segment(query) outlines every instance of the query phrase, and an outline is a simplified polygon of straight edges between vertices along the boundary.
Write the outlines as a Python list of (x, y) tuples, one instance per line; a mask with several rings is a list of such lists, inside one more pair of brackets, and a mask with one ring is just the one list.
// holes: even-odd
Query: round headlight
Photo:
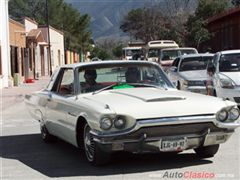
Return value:
[(222, 122), (226, 121), (228, 117), (228, 112), (225, 110), (220, 110), (222, 111), (218, 112), (217, 117), (218, 120)]
[(237, 120), (239, 118), (240, 114), (239, 109), (234, 107), (235, 108), (230, 109), (229, 114), (229, 119), (232, 120)]
[(100, 122), (100, 128), (104, 130), (109, 130), (112, 126), (112, 120), (110, 118), (106, 117), (105, 117), (101, 119)]
[(124, 128), (126, 124), (126, 120), (123, 118), (119, 117), (115, 119), (114, 124), (115, 128), (119, 129), (123, 129)]

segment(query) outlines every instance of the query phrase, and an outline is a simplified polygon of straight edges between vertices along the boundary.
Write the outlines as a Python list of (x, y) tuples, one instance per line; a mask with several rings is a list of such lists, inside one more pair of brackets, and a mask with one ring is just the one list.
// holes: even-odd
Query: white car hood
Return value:
[(206, 80), (207, 78), (207, 71), (205, 70), (195, 70), (193, 71), (187, 71), (179, 72), (179, 74), (183, 79), (188, 80), (193, 80), (191, 81), (196, 80)]
[(228, 77), (229, 78), (233, 81), (234, 81), (235, 84), (239, 86), (240, 84), (240, 72), (223, 72), (219, 73), (222, 74)]
[(85, 100), (89, 100), (89, 103), (93, 103), (107, 105), (113, 111), (118, 114), (125, 115), (129, 115), (136, 119), (155, 118), (161, 117), (182, 116), (192, 115), (209, 114), (213, 114), (220, 110), (222, 107), (226, 106), (226, 102), (218, 98), (203, 95), (181, 91), (175, 90), (176, 89), (169, 90), (165, 90), (154, 88), (128, 88), (130, 89), (109, 90), (103, 91), (97, 94), (89, 94), (85, 96)]

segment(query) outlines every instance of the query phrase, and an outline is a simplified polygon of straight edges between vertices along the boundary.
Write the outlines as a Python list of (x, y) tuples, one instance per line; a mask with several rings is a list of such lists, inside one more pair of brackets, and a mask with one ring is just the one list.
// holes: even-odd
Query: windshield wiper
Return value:
[(92, 95), (98, 94), (99, 93), (105, 90), (110, 89), (115, 86), (121, 84), (117, 82), (112, 84), (108, 86), (107, 86), (95, 91), (93, 91)]
[(151, 87), (159, 89), (163, 89), (167, 90), (167, 88), (166, 87), (162, 87), (157, 85), (142, 83), (129, 83), (127, 84), (139, 87)]

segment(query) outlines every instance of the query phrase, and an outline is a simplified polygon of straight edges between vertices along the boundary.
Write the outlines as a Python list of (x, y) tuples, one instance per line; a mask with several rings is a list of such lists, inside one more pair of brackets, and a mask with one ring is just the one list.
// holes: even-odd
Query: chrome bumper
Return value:
[(116, 141), (105, 138), (104, 139), (94, 136), (94, 141), (97, 142), (102, 149), (107, 152), (120, 151), (126, 151), (136, 153), (154, 152), (158, 152), (162, 151), (160, 149), (161, 141), (169, 138), (174, 139), (184, 138), (187, 140), (186, 147), (181, 150), (193, 149), (202, 146), (207, 146), (216, 144), (220, 144), (225, 142), (229, 139), (233, 132), (234, 131), (231, 132), (221, 132), (213, 133), (207, 132), (201, 135), (185, 135), (169, 137), (157, 137), (153, 138), (149, 137), (148, 138), (146, 134), (141, 135), (143, 136), (138, 139), (130, 140), (125, 139), (119, 140)]
[[(159, 148), (162, 140), (180, 138), (187, 138), (187, 145), (184, 149), (191, 149), (196, 148), (200, 146), (205, 146), (223, 143), (227, 141), (234, 131), (234, 129), (240, 125), (239, 123), (220, 123), (216, 120), (214, 115), (209, 115), (207, 116), (191, 116), (185, 117), (153, 119), (143, 120), (137, 121), (136, 125), (131, 129), (126, 130), (121, 132), (114, 132), (107, 134), (99, 133), (95, 131), (91, 131), (94, 141), (98, 143), (105, 151), (119, 151), (142, 152), (158, 152), (161, 150)], [(150, 136), (151, 132), (150, 128), (158, 127), (162, 127), (171, 125), (175, 126), (180, 125), (184, 126), (188, 124), (197, 124), (199, 123), (211, 123), (214, 127), (212, 132), (210, 128), (205, 128), (195, 133), (194, 130), (192, 132), (184, 133), (178, 132), (178, 134), (171, 133), (169, 134), (158, 136)], [(145, 128), (144, 132), (136, 134), (139, 136), (130, 136), (133, 134), (140, 131)]]

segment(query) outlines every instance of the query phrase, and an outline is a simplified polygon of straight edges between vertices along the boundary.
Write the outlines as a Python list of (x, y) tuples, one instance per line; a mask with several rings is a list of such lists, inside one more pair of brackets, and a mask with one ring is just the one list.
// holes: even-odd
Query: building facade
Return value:
[(49, 61), (48, 45), (47, 40), (45, 39), (41, 29), (38, 28), (38, 23), (31, 19), (25, 17), (24, 19), (25, 29), (27, 34), (26, 38), (26, 42), (27, 50), (26, 52), (28, 61), (27, 60), (26, 67), (27, 71), (26, 72), (26, 79), (37, 79), (41, 76), (49, 75)]
[(11, 19), (9, 19), (9, 30), (10, 50), (10, 59), (11, 75), (14, 79), (13, 78), (14, 85), (18, 85), (19, 83), (23, 82), (23, 78), (25, 75), (25, 65), (26, 61), (25, 57), (26, 43), (26, 39), (25, 26), (22, 24), (18, 22)]
[[(50, 50), (51, 60), (48, 62), (52, 62), (51, 63), (50, 71), (54, 71), (56, 67), (58, 67), (64, 64), (65, 64), (64, 46), (64, 36), (63, 32), (60, 31), (50, 26), (49, 26), (50, 44)], [(39, 28), (41, 31), (43, 35), (47, 42), (49, 41), (48, 34), (48, 27), (46, 26), (39, 26)], [(49, 48), (48, 51), (49, 53)]]
[(213, 36), (209, 42), (208, 44), (213, 52), (215, 52), (228, 49), (240, 49), (240, 7), (236, 7), (236, 8), (231, 9), (215, 16), (208, 19), (207, 26), (208, 31), (213, 34)]

